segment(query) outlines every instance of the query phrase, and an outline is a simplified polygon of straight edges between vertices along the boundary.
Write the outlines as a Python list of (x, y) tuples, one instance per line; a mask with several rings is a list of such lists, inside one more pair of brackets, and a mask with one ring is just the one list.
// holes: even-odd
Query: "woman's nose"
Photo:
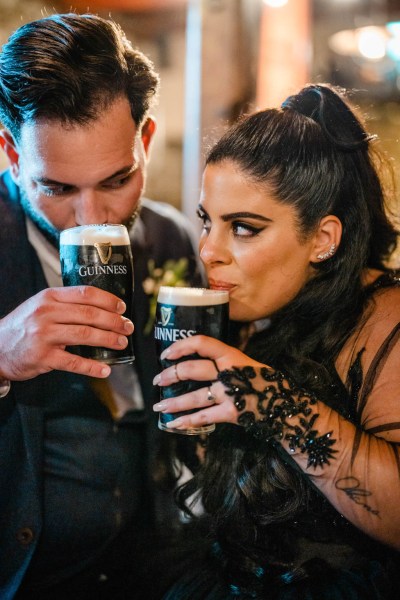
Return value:
[(221, 238), (215, 233), (210, 232), (204, 239), (200, 239), (199, 245), (199, 249), (200, 257), (203, 263), (207, 265), (216, 262), (227, 262), (229, 253), (228, 249)]

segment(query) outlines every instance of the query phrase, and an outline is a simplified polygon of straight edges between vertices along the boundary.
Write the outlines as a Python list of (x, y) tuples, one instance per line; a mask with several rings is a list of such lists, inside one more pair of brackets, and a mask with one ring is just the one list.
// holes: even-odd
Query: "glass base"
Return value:
[(101, 359), (97, 359), (109, 365), (123, 364), (127, 364), (132, 363), (136, 360), (134, 356), (129, 356), (127, 357), (120, 357)]
[(200, 427), (187, 429), (184, 430), (180, 429), (168, 428), (166, 424), (160, 421), (159, 420), (158, 425), (159, 429), (167, 432), (180, 434), (187, 435), (192, 435), (207, 434), (213, 432), (215, 429), (215, 424), (212, 424)]
[(132, 363), (136, 360), (131, 347), (124, 350), (113, 350), (103, 347), (81, 346), (70, 346), (66, 349), (72, 353), (87, 358), (99, 361), (109, 365), (124, 364)]

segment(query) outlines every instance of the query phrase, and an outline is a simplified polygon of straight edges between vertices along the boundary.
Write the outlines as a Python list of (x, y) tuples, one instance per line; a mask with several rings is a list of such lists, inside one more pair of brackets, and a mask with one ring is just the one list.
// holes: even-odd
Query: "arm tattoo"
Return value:
[[(313, 467), (322, 466), (329, 463), (337, 451), (332, 448), (336, 440), (331, 439), (331, 432), (321, 435), (313, 427), (319, 415), (312, 412), (311, 406), (316, 404), (317, 400), (314, 395), (297, 386), (291, 379), (280, 372), (268, 367), (261, 367), (260, 372), (261, 377), (268, 384), (260, 390), (255, 389), (251, 381), (256, 378), (256, 373), (253, 367), (248, 366), (241, 368), (236, 367), (219, 372), (218, 377), (226, 389), (226, 394), (233, 397), (234, 404), (239, 413), (238, 423), (254, 436), (267, 442), (274, 442), (284, 440), (288, 442), (290, 451), (294, 452), (297, 448), (308, 457), (307, 467)], [(250, 410), (246, 410), (246, 396), (255, 396), (257, 401), (257, 414)], [(287, 419), (298, 415), (298, 424), (289, 424)]]
[(337, 490), (344, 491), (350, 500), (361, 506), (367, 511), (374, 515), (379, 516), (379, 511), (373, 508), (366, 503), (366, 498), (373, 494), (367, 490), (360, 488), (360, 483), (358, 479), (352, 476), (341, 478), (335, 482), (335, 486)]

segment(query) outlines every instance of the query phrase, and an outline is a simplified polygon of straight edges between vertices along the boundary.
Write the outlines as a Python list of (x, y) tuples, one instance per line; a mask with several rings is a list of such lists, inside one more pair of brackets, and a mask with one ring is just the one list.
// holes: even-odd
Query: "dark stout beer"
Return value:
[[(125, 302), (127, 309), (124, 316), (132, 319), (133, 283), (133, 268), (131, 247), (128, 233), (126, 227), (119, 224), (115, 225), (106, 224), (102, 225), (84, 225), (62, 231), (60, 237), (60, 250), (61, 272), (64, 286), (91, 285), (115, 294)], [(134, 360), (132, 337), (128, 335), (128, 346), (123, 350), (115, 350), (101, 347), (83, 346), (72, 346), (69, 350), (84, 357), (96, 359), (109, 364), (128, 363)]]
[[(159, 291), (156, 316), (156, 321), (154, 330), (158, 355), (175, 341), (198, 334), (204, 334), (222, 340), (226, 340), (228, 331), (229, 295), (227, 291), (211, 290), (200, 288), (185, 288), (161, 286)], [(203, 387), (206, 395), (206, 388), (211, 382), (180, 381), (168, 387), (160, 387), (161, 399), (177, 396)], [(208, 433), (216, 429), (214, 424), (186, 430), (168, 429), (166, 423), (173, 420), (179, 416), (193, 411), (171, 414), (159, 413), (159, 428), (167, 431), (191, 435), (201, 433)], [(197, 355), (190, 355), (176, 361), (159, 360), (163, 369), (177, 362), (197, 358)]]

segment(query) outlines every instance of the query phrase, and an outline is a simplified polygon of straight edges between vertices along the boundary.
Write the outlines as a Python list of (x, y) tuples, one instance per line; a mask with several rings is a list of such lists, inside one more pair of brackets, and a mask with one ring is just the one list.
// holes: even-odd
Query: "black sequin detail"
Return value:
[(400, 286), (400, 269), (393, 269), (386, 272), (376, 279), (369, 287), (370, 290), (373, 291), (383, 287), (393, 287)]
[[(337, 451), (332, 448), (337, 440), (331, 438), (332, 431), (322, 435), (313, 427), (319, 415), (313, 412), (311, 406), (317, 403), (316, 397), (302, 388), (297, 386), (292, 380), (281, 372), (268, 367), (261, 367), (260, 372), (262, 379), (269, 384), (259, 390), (254, 387), (251, 380), (256, 379), (256, 370), (252, 367), (247, 366), (242, 368), (234, 367), (229, 370), (221, 371), (218, 375), (218, 379), (225, 386), (227, 395), (232, 396), (234, 404), (240, 414), (238, 418), (238, 424), (257, 438), (272, 443), (283, 440), (287, 441), (291, 452), (299, 449), (308, 456), (307, 466), (318, 467), (329, 463)], [(257, 397), (257, 415), (252, 411), (246, 409), (248, 396)], [(298, 424), (294, 425), (286, 420), (298, 416)]]

